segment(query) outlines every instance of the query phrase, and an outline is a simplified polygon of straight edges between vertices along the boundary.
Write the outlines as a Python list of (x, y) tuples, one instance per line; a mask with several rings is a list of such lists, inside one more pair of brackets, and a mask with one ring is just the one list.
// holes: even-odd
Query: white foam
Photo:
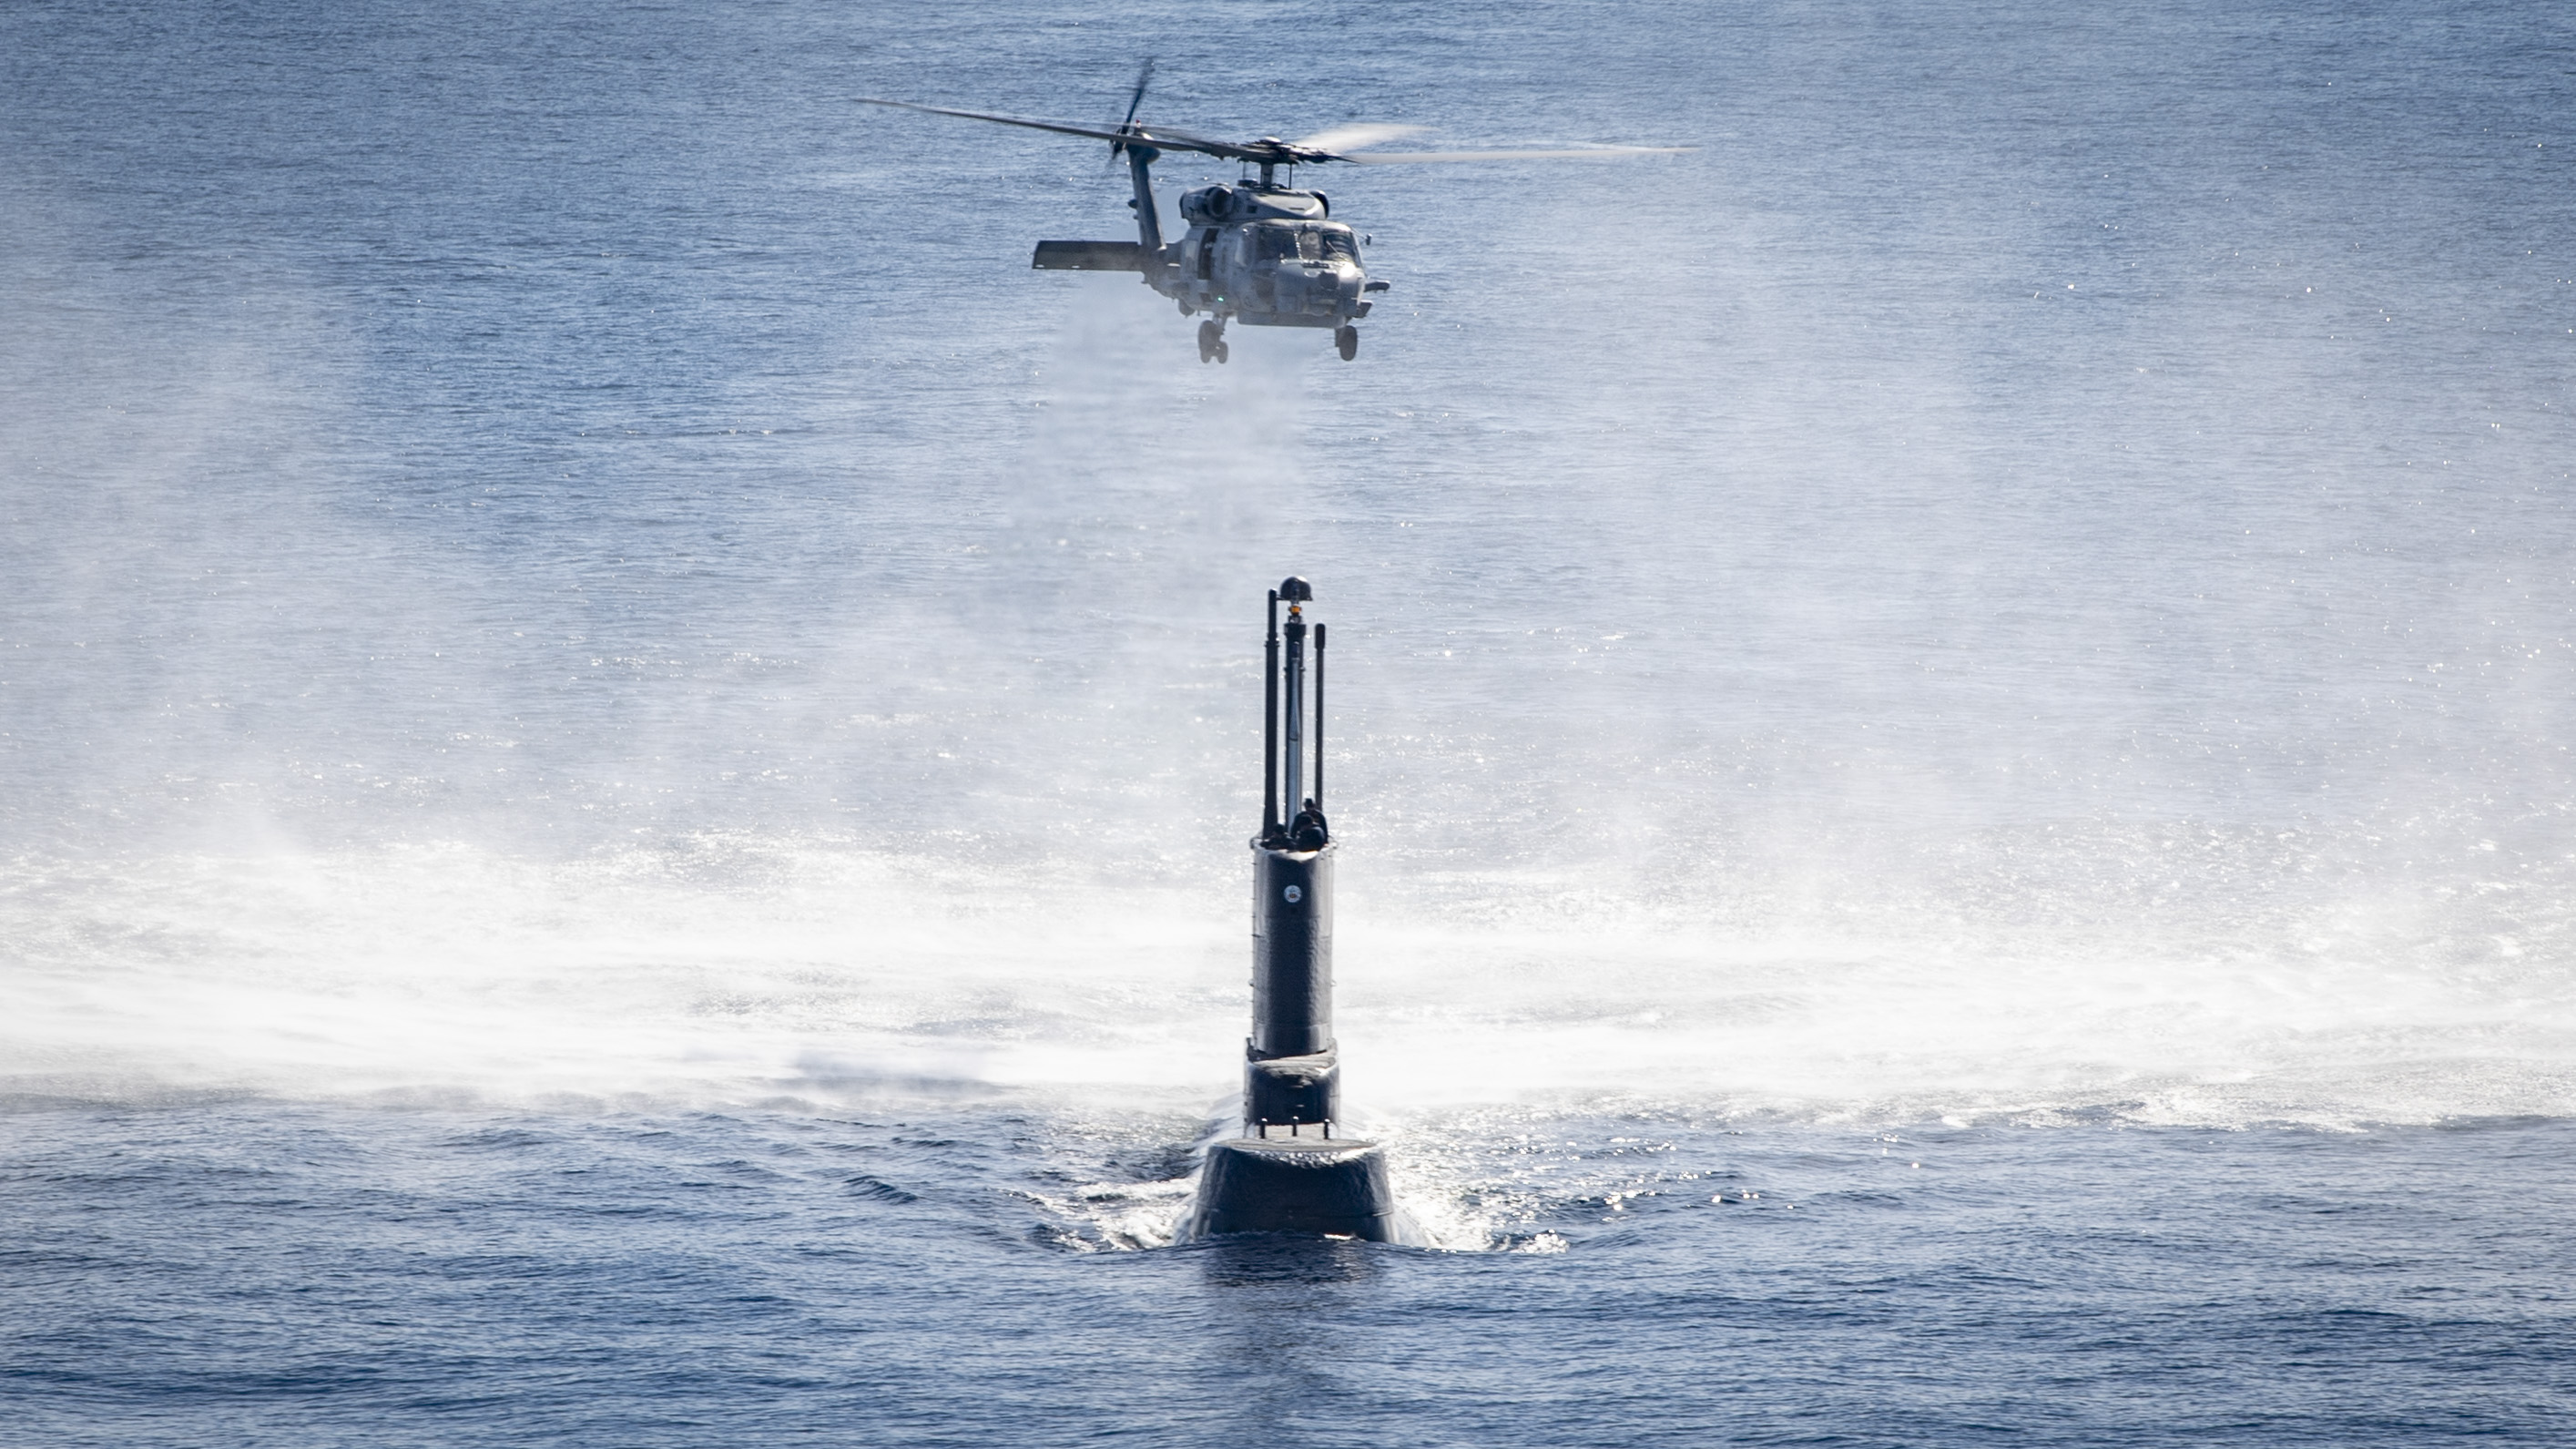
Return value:
[[(20, 860), (0, 910), (0, 979), (15, 1007), (0, 1032), (0, 1068), (16, 1091), (134, 1097), (210, 1089), (338, 1099), (447, 1093), (495, 1101), (761, 1102), (1006, 1096), (1190, 1113), (1230, 1088), (1247, 1006), (1242, 902), (1223, 876), (1128, 888), (1042, 864), (1019, 870), (868, 851), (844, 841), (731, 834), (550, 862), (456, 844), (301, 853)], [(2142, 1121), (2338, 1123), (2576, 1112), (2576, 993), (2563, 955), (2496, 949), (2490, 914), (2441, 921), (2378, 901), (2239, 919), (2232, 935), (2195, 921), (2068, 917), (2040, 900), (1991, 899), (1931, 922), (1898, 895), (1827, 914), (1722, 910), (1691, 920), (1603, 887), (1570, 919), (1476, 923), (1453, 882), (1409, 893), (1399, 880), (1347, 892), (1341, 919), (1339, 1020), (1351, 1102), (1388, 1124), (1490, 1103), (1552, 1109), (1604, 1104), (1854, 1122), (1997, 1116), (2037, 1122), (2109, 1112)], [(2514, 906), (2524, 938), (2555, 939), (2557, 917), (2527, 899)]]

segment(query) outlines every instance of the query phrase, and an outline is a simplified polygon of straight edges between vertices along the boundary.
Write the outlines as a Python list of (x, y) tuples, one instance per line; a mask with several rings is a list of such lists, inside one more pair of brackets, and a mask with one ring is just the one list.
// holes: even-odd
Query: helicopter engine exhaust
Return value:
[[(1308, 705), (1308, 581), (1293, 576), (1269, 593), (1269, 630), (1265, 645), (1264, 810), (1261, 831), (1254, 839), (1253, 1018), (1247, 1045), (1242, 1119), (1237, 1134), (1208, 1148), (1195, 1201), (1178, 1235), (1183, 1242), (1232, 1233), (1321, 1235), (1404, 1243), (1419, 1235), (1395, 1204), (1383, 1150), (1375, 1143), (1332, 1134), (1340, 1113), (1340, 1079), (1331, 1019), (1333, 845), (1323, 809), (1322, 742), (1325, 626), (1312, 625), (1312, 705)], [(1290, 608), (1284, 631), (1278, 616), (1282, 601)], [(1291, 816), (1282, 802), (1298, 802)]]

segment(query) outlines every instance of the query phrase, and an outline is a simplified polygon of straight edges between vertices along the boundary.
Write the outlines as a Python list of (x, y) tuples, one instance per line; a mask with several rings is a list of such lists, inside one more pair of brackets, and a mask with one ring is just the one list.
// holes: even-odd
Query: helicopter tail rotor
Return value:
[(1110, 150), (1110, 158), (1113, 165), (1123, 159), (1129, 147), (1126, 137), (1135, 134), (1135, 119), (1155, 69), (1155, 59), (1149, 55), (1142, 64), (1125, 114), (1116, 131), (1121, 139), (1113, 141)]

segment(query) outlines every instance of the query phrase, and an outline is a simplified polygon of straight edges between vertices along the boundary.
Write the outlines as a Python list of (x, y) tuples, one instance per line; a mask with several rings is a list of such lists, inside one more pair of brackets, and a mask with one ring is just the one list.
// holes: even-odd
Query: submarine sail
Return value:
[(1334, 844), (1323, 806), (1323, 742), (1326, 627), (1304, 617), (1314, 595), (1306, 580), (1292, 576), (1271, 592), (1265, 645), (1263, 811), (1260, 833), (1250, 842), (1254, 857), (1252, 1012), (1239, 1131), (1208, 1148), (1195, 1200), (1178, 1236), (1185, 1240), (1237, 1233), (1324, 1235), (1403, 1243), (1417, 1236), (1395, 1203), (1381, 1146), (1334, 1133), (1341, 1114), (1339, 1066), (1331, 1019)]

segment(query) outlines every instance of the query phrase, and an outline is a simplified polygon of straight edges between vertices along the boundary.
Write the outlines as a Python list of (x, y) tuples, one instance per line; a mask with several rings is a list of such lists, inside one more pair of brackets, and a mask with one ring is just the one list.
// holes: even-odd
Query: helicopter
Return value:
[[(1122, 120), (1113, 128), (1034, 119), (861, 96), (861, 103), (1104, 140), (1130, 170), (1138, 241), (1039, 241), (1031, 260), (1034, 269), (1139, 273), (1147, 286), (1176, 301), (1184, 318), (1204, 312), (1197, 336), (1201, 364), (1228, 360), (1225, 326), (1231, 321), (1253, 326), (1329, 329), (1343, 361), (1357, 358), (1360, 321), (1390, 283), (1367, 278), (1359, 251), (1364, 238), (1333, 217), (1325, 193), (1295, 188), (1295, 168), (1332, 163), (1370, 165), (1521, 160), (1600, 160), (1685, 151), (1693, 148), (1608, 146), (1573, 149), (1384, 153), (1363, 149), (1422, 130), (1418, 126), (1354, 124), (1335, 127), (1293, 142), (1265, 136), (1245, 143), (1213, 139), (1136, 120), (1154, 67), (1146, 62)], [(1177, 201), (1185, 235), (1165, 241), (1149, 168), (1166, 152), (1198, 153), (1242, 163), (1238, 183), (1186, 190)]]

